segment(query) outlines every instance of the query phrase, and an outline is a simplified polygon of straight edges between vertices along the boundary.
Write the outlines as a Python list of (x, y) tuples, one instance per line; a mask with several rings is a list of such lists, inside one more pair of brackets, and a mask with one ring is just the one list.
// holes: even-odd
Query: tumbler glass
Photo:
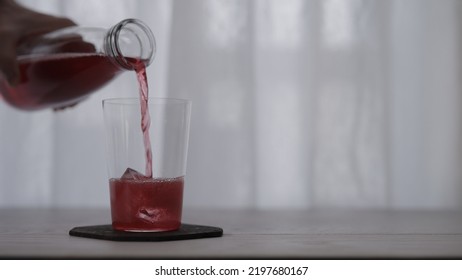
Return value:
[[(150, 116), (149, 134), (143, 134), (141, 126), (141, 110), (139, 98), (114, 98), (103, 100), (103, 110), (106, 132), (106, 148), (110, 195), (112, 226), (114, 230), (151, 232), (176, 230), (180, 227), (181, 223), (184, 181), (186, 170), (191, 108), (191, 102), (187, 100), (168, 98), (149, 98), (148, 105)], [(148, 165), (152, 165), (152, 176), (146, 176), (147, 172)], [(147, 149), (150, 143), (151, 152)], [(153, 155), (150, 159), (147, 154)]]

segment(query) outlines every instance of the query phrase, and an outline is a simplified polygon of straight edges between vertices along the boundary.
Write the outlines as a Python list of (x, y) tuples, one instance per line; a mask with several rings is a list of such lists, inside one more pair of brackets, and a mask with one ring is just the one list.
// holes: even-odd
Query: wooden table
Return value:
[(186, 258), (266, 258), (392, 258), (462, 258), (462, 212), (452, 211), (383, 211), (379, 210), (335, 211), (320, 210), (292, 211), (215, 210), (185, 210), (184, 222), (216, 226), (224, 228), (224, 237), (217, 238), (162, 242), (120, 242), (97, 240), (69, 236), (67, 231), (76, 226), (104, 224), (111, 220), (109, 210), (98, 209), (0, 209), (0, 258), (158, 258), (163, 259)]

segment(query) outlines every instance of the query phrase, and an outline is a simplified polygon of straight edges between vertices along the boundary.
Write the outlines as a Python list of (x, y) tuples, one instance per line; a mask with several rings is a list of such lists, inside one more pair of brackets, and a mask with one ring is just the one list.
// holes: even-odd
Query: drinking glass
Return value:
[[(113, 98), (103, 100), (103, 110), (106, 133), (106, 147), (112, 222), (112, 229), (126, 231), (166, 231), (179, 229), (181, 222), (184, 181), (186, 169), (191, 108), (191, 102), (187, 100), (168, 98), (148, 98), (148, 106), (150, 117), (150, 123), (148, 137), (142, 133), (140, 100), (136, 98)], [(144, 176), (148, 173), (149, 163), (147, 144), (150, 144), (152, 151), (152, 177)]]

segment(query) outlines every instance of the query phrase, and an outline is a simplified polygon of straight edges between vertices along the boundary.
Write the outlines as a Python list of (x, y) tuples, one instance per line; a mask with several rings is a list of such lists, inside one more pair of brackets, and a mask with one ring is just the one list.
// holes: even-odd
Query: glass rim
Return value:
[[(139, 106), (140, 104), (140, 98), (138, 97), (118, 97), (114, 98), (106, 98), (102, 100), (103, 107), (105, 104), (116, 105), (135, 105)], [(164, 97), (149, 97), (148, 99), (148, 103), (154, 103), (158, 102), (158, 104), (191, 104), (191, 100), (178, 98)]]

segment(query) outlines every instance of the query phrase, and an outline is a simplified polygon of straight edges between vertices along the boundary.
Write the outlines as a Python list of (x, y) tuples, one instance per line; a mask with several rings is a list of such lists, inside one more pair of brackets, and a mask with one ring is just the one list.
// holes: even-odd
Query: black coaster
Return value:
[(68, 233), (72, 236), (115, 241), (167, 241), (180, 240), (204, 238), (219, 237), (223, 235), (223, 229), (216, 227), (187, 224), (182, 224), (180, 228), (176, 231), (156, 232), (129, 232), (113, 230), (111, 225), (101, 225), (77, 227), (74, 228)]

